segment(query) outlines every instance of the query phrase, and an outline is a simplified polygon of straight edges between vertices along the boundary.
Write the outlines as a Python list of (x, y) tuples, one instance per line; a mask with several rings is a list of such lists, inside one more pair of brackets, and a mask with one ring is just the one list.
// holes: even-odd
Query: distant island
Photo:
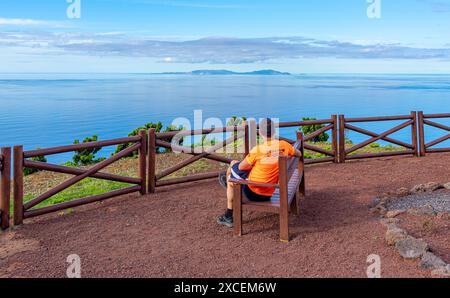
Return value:
[(281, 72), (268, 69), (270, 70), (261, 70), (249, 72), (237, 72), (226, 70), (196, 70), (189, 72), (165, 72), (160, 74), (171, 75), (200, 75), (198, 76), (207, 75), (264, 75), (268, 76), (277, 75), (291, 75), (290, 73), (286, 72)]

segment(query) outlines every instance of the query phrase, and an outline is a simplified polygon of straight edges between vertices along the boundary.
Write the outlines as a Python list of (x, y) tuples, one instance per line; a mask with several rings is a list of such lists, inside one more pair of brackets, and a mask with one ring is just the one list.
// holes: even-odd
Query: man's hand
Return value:
[(302, 157), (302, 152), (300, 150), (296, 149), (295, 150), (294, 156), (299, 158)]

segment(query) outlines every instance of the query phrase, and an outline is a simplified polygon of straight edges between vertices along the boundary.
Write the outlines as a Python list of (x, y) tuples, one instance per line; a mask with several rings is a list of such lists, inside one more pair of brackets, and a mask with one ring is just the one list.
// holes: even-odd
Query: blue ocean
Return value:
[[(175, 118), (184, 117), (193, 120), (195, 110), (202, 110), (204, 119), (215, 116), (225, 123), (225, 119), (232, 116), (261, 117), (274, 117), (284, 121), (297, 121), (304, 117), (329, 118), (331, 114), (344, 114), (348, 117), (399, 115), (421, 110), (427, 113), (450, 113), (450, 75), (293, 75), (289, 76), (217, 75), (205, 76), (187, 75), (115, 74), (0, 74), (0, 146), (24, 145), (26, 150), (72, 144), (75, 139), (80, 139), (97, 134), (100, 140), (125, 136), (135, 128), (149, 122), (161, 122), (165, 125), (170, 125)], [(376, 132), (381, 132), (395, 126), (396, 122), (382, 123), (363, 123), (360, 126)], [(405, 129), (391, 136), (404, 141), (410, 141), (410, 129)], [(446, 133), (431, 129), (427, 134), (431, 138), (436, 138)], [(66, 154), (50, 158), (53, 162), (62, 162), (70, 158)], [(361, 141), (369, 137), (354, 133), (350, 137), (355, 141)], [(287, 136), (294, 134), (292, 129), (280, 133)], [(109, 154), (114, 148), (101, 151), (105, 155)]]

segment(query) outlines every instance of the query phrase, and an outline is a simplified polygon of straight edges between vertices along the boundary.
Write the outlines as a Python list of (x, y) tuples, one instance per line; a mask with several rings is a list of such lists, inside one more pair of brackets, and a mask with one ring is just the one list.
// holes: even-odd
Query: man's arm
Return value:
[(252, 169), (253, 165), (248, 162), (246, 158), (243, 158), (245, 159), (241, 162), (240, 162), (239, 166), (239, 170), (246, 171), (248, 171)]

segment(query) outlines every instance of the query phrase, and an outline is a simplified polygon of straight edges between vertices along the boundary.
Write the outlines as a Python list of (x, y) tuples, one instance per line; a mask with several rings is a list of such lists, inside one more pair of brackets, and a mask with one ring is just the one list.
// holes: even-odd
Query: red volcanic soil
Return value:
[[(375, 196), (385, 192), (432, 181), (441, 183), (450, 181), (450, 154), (440, 154), (423, 158), (401, 157), (351, 162), (344, 164), (326, 164), (308, 167), (306, 171), (307, 187), (307, 199), (302, 203), (300, 217), (290, 216), (290, 227), (292, 240), (288, 245), (278, 241), (278, 216), (257, 213), (244, 213), (244, 237), (234, 237), (232, 231), (216, 224), (216, 216), (222, 213), (225, 207), (225, 193), (215, 180), (161, 189), (154, 195), (143, 196), (132, 195), (78, 208), (66, 215), (55, 214), (28, 221), (22, 226), (0, 234), (0, 276), (21, 277), (65, 277), (67, 265), (66, 259), (69, 254), (78, 254), (81, 259), (81, 274), (85, 277), (366, 277), (367, 257), (373, 253), (381, 256), (382, 277), (430, 277), (430, 271), (418, 269), (417, 261), (404, 261), (393, 248), (387, 246), (384, 241), (385, 228), (380, 224), (378, 218), (370, 212), (368, 206)], [(441, 250), (449, 247), (436, 240), (435, 245)], [(449, 252), (441, 251), (442, 257), (448, 257)], [(420, 233), (412, 227), (414, 234)]]

